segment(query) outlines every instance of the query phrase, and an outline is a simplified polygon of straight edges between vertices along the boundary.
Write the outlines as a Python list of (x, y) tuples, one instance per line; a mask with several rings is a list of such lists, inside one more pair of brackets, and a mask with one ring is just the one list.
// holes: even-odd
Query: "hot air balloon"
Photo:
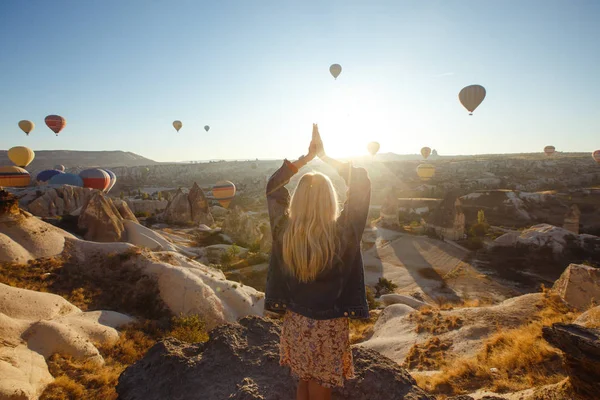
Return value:
[(59, 164), (58, 164), (54, 166), (54, 169), (64, 172), (65, 171), (65, 167), (63, 165)]
[(110, 178), (110, 182), (108, 188), (104, 191), (107, 193), (109, 193), (116, 183), (117, 179), (116, 174), (110, 170), (103, 168), (102, 170), (106, 172), (109, 176)]
[(59, 132), (66, 126), (66, 121), (63, 117), (56, 115), (49, 115), (45, 118), (45, 122), (48, 127), (58, 136)]
[(473, 111), (481, 104), (484, 99), (486, 95), (486, 91), (484, 87), (479, 85), (471, 85), (462, 89), (459, 94), (459, 99), (463, 106), (469, 111), (469, 115), (472, 115)]
[(426, 164), (421, 164), (417, 167), (416, 171), (418, 176), (423, 180), (426, 181), (430, 179), (434, 176), (435, 172), (435, 167), (431, 164), (424, 163)]
[(234, 197), (236, 192), (236, 187), (232, 182), (228, 181), (220, 181), (212, 188), (212, 192), (215, 199), (217, 199), (222, 207), (228, 208), (231, 201)]
[(341, 65), (337, 64), (332, 64), (329, 69), (332, 76), (336, 79), (340, 74), (342, 70), (342, 69)]
[(44, 170), (39, 173), (38, 174), (36, 178), (37, 182), (40, 183), (45, 183), (50, 180), (53, 176), (64, 173), (64, 172), (54, 169), (50, 169), (48, 170)]
[(18, 146), (12, 148), (8, 150), (8, 157), (13, 163), (19, 167), (24, 168), (32, 162), (35, 157), (35, 152), (27, 147), (22, 146)]
[(105, 191), (109, 187), (111, 179), (109, 174), (105, 171), (99, 168), (91, 168), (81, 171), (79, 174), (83, 181), (83, 186), (87, 188), (91, 188), (100, 190)]
[(367, 146), (368, 152), (373, 156), (378, 152), (380, 148), (380, 144), (377, 142), (370, 142)]
[(594, 159), (599, 165), (600, 163), (600, 150), (597, 150), (592, 153), (593, 160)]
[(425, 160), (426, 159), (427, 159), (431, 153), (431, 148), (427, 147), (423, 147), (421, 150), (421, 154)]
[(175, 120), (173, 123), (173, 125), (177, 132), (182, 128), (182, 122), (178, 120)]
[(546, 146), (544, 149), (544, 153), (548, 156), (552, 156), (555, 152), (555, 147), (550, 145), (551, 146)]
[(205, 131), (208, 132), (210, 130), (210, 126), (206, 125), (207, 126), (204, 126)]
[(31, 178), (29, 173), (24, 169), (19, 167), (13, 166), (4, 166), (0, 168), (0, 186), (15, 187), (24, 187), (29, 185)]
[(22, 120), (18, 122), (18, 125), (22, 131), (23, 130), (27, 135), (35, 128), (35, 124), (32, 121), (26, 120)]
[(48, 184), (53, 185), (68, 185), (80, 187), (83, 187), (83, 180), (79, 175), (70, 173), (64, 173), (58, 174), (53, 176), (48, 182)]

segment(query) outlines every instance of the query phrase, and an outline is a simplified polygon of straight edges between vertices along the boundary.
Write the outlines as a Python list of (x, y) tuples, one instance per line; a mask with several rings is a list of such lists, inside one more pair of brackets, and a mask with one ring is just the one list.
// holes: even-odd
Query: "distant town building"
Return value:
[(563, 228), (575, 234), (579, 234), (579, 225), (581, 212), (576, 204), (573, 204), (569, 210), (566, 214), (564, 219)]
[(458, 240), (463, 238), (465, 233), (465, 217), (460, 199), (454, 194), (448, 194), (430, 216), (425, 223), (426, 227), (434, 229), (437, 235), (449, 240)]

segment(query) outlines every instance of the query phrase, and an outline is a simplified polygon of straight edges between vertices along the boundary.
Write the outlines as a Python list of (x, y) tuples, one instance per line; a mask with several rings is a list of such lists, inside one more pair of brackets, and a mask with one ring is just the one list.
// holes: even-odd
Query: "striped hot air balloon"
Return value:
[(117, 179), (116, 174), (110, 170), (103, 168), (102, 170), (104, 171), (109, 175), (110, 179), (110, 183), (108, 187), (105, 191), (107, 193), (109, 193), (116, 183)]
[(592, 154), (593, 159), (597, 162), (596, 163), (600, 164), (600, 150), (597, 150), (592, 153)]
[(62, 129), (66, 126), (66, 119), (60, 116), (56, 115), (47, 115), (49, 116), (45, 117), (45, 122), (48, 127), (58, 136), (58, 135)]
[(70, 173), (64, 173), (58, 174), (53, 176), (48, 182), (48, 184), (53, 185), (68, 185), (72, 186), (83, 187), (83, 180), (79, 175)]
[(417, 174), (421, 179), (425, 181), (429, 180), (433, 177), (435, 173), (435, 169), (434, 165), (430, 164), (420, 164), (417, 168), (416, 170)]
[(220, 205), (225, 208), (228, 208), (231, 201), (234, 197), (236, 192), (236, 187), (232, 182), (228, 181), (220, 181), (212, 188), (212, 192), (215, 199), (219, 201)]
[(546, 146), (544, 149), (544, 153), (548, 156), (552, 156), (555, 152), (555, 146), (553, 146), (549, 145), (551, 146)]
[(29, 185), (31, 180), (30, 174), (24, 169), (19, 167), (13, 166), (2, 166), (0, 169), (0, 186), (13, 187), (24, 187)]
[(99, 168), (90, 168), (80, 172), (79, 175), (83, 181), (83, 187), (90, 188), (105, 191), (109, 187), (110, 183), (110, 175), (105, 171)]
[(36, 178), (37, 182), (40, 183), (45, 183), (49, 181), (52, 177), (59, 174), (63, 174), (64, 172), (54, 169), (50, 169), (48, 170), (44, 170), (39, 173), (38, 174)]
[(459, 93), (459, 100), (464, 107), (469, 111), (469, 115), (472, 115), (474, 110), (481, 104), (484, 99), (486, 95), (486, 91), (484, 87), (480, 85), (471, 85), (463, 88)]

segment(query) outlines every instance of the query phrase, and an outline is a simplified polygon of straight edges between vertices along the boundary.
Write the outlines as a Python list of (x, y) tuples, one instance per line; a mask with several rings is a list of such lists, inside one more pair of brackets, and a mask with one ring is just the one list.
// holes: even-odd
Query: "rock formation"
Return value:
[(111, 200), (116, 207), (120, 215), (124, 220), (128, 220), (136, 222), (138, 222), (138, 221), (134, 214), (125, 201), (120, 199), (112, 199), (106, 198), (110, 200)]
[(47, 186), (45, 187), (38, 187), (30, 190), (21, 197), (21, 205), (34, 215), (41, 217), (45, 217), (60, 216), (68, 214), (82, 207), (96, 190), (87, 188), (78, 187), (67, 185), (56, 187)]
[(209, 204), (207, 199), (204, 193), (200, 187), (195, 183), (194, 183), (188, 195), (188, 199), (190, 204), (191, 218), (192, 222), (196, 224), (202, 224), (210, 226), (214, 223), (214, 219), (210, 213)]
[(585, 398), (593, 399), (597, 398), (600, 391), (600, 329), (590, 329), (574, 324), (556, 324), (543, 328), (543, 338), (551, 344), (564, 352), (565, 360), (565, 366), (574, 391)]
[(212, 225), (214, 221), (208, 205), (208, 201), (201, 188), (195, 182), (189, 193), (184, 193), (180, 188), (175, 194), (169, 203), (162, 215), (162, 219), (167, 223), (181, 225), (199, 224)]
[[(184, 316), (198, 314), (206, 321), (206, 325), (210, 329), (224, 322), (232, 322), (243, 316), (252, 315), (262, 315), (264, 307), (264, 294), (249, 286), (226, 280), (224, 273), (217, 269), (206, 266), (175, 252), (138, 252), (135, 247), (127, 243), (99, 243), (70, 239), (64, 256), (73, 261), (68, 266), (76, 273), (80, 273), (92, 279), (107, 281), (118, 279), (123, 275), (135, 276), (123, 295), (129, 299), (146, 299), (149, 295), (158, 296), (172, 314)], [(148, 292), (146, 279), (154, 282), (159, 291), (155, 295)], [(119, 268), (115, 270), (113, 260), (120, 260)]]
[(150, 199), (146, 200), (138, 199), (133, 199), (127, 198), (125, 200), (131, 210), (135, 213), (142, 213), (150, 215), (162, 213), (166, 208), (169, 202), (166, 200), (154, 200)]
[[(121, 400), (196, 399), (230, 399), (261, 400), (291, 399), (295, 397), (295, 384), (287, 369), (279, 366), (279, 342), (280, 322), (256, 317), (245, 317), (235, 324), (221, 325), (211, 332), (209, 341), (204, 344), (187, 344), (174, 339), (168, 339), (158, 343), (139, 361), (125, 370), (119, 378), (117, 392)], [(433, 396), (426, 394), (406, 371), (392, 361), (374, 351), (355, 347), (353, 351), (356, 378), (347, 382), (343, 389), (334, 389), (333, 400), (345, 399), (362, 400), (380, 399), (433, 400)]]
[(0, 191), (0, 262), (12, 262), (23, 263), (35, 258), (55, 256), (63, 251), (65, 237), (74, 238), (74, 236), (66, 232), (40, 220), (29, 213), (20, 209), (15, 197), (4, 191)]
[(123, 219), (116, 206), (101, 192), (97, 191), (84, 205), (81, 210), (78, 222), (78, 227), (86, 232), (84, 236), (86, 240), (101, 242), (116, 242), (122, 240), (124, 231)]
[(75, 359), (103, 364), (104, 360), (93, 343), (113, 343), (119, 338), (115, 328), (133, 322), (132, 318), (115, 312), (107, 311), (84, 312), (57, 295), (16, 288), (0, 283), (0, 337), (2, 341), (0, 348), (0, 399), (37, 399), (44, 389), (53, 380), (44, 359), (55, 353), (71, 356)]
[(463, 238), (465, 233), (465, 215), (462, 209), (462, 204), (460, 199), (453, 193), (449, 193), (440, 204), (433, 212), (431, 216), (428, 220), (426, 226), (435, 230), (437, 235), (446, 239), (453, 240), (458, 240)]
[(254, 215), (243, 211), (239, 207), (235, 207), (229, 212), (224, 221), (222, 228), (236, 243), (241, 243), (245, 245), (251, 245), (259, 243), (263, 234), (259, 227), (262, 221)]
[(563, 226), (563, 228), (575, 234), (579, 234), (579, 226), (581, 213), (577, 205), (573, 204), (565, 216)]
[(584, 265), (570, 264), (565, 270), (558, 280), (554, 283), (553, 288), (564, 300), (572, 306), (580, 310), (585, 310), (591, 305), (600, 303), (600, 269)]

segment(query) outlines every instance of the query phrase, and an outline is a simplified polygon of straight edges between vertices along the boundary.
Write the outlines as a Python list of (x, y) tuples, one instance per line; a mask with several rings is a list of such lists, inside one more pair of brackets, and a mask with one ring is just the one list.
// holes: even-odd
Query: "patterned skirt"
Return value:
[(347, 317), (325, 320), (314, 320), (292, 312), (288, 310), (285, 315), (280, 340), (280, 364), (289, 366), (293, 374), (301, 380), (313, 380), (325, 387), (343, 386), (345, 379), (354, 378), (354, 370), (352, 354), (349, 341), (349, 322)]

